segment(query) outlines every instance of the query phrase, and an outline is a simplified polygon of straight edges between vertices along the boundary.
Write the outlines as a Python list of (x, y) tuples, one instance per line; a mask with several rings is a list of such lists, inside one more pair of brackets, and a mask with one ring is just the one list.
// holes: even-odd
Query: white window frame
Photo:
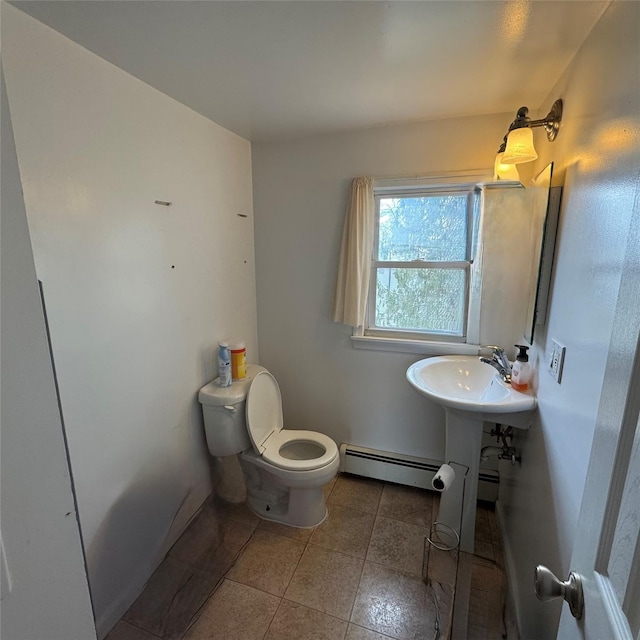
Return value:
[[(445, 354), (478, 353), (478, 345), (469, 343), (470, 293), (472, 285), (472, 268), (474, 257), (478, 219), (473, 217), (480, 214), (479, 209), (482, 205), (482, 185), (478, 183), (448, 184), (440, 184), (436, 186), (421, 184), (395, 184), (390, 180), (382, 185), (376, 185), (374, 189), (375, 207), (374, 243), (372, 254), (370, 286), (367, 307), (367, 321), (365, 326), (356, 331), (352, 337), (352, 343), (355, 348), (430, 354)], [(394, 262), (378, 260), (378, 252), (380, 209), (380, 199), (387, 197), (414, 197), (447, 195), (453, 193), (467, 195), (467, 243), (465, 261), (431, 262), (416, 260), (414, 267), (405, 261)], [(466, 277), (463, 329), (461, 335), (439, 332), (382, 328), (374, 327), (377, 279), (377, 269), (382, 267), (392, 268), (464, 268)]]

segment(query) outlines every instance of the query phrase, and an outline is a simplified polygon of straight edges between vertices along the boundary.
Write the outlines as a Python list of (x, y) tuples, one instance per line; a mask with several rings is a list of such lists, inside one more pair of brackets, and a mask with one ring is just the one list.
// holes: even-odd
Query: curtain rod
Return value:
[(377, 175), (371, 176), (376, 180), (386, 180), (409, 179), (415, 180), (422, 179), (437, 179), (449, 177), (461, 177), (493, 174), (493, 167), (489, 168), (450, 171), (426, 174), (406, 174), (384, 175)]

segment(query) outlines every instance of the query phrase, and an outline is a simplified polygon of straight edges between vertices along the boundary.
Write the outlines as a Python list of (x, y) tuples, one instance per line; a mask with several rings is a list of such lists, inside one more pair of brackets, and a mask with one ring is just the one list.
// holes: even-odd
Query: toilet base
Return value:
[[(317, 496), (309, 495), (310, 490), (291, 489), (288, 500), (274, 504), (270, 504), (249, 494), (247, 498), (247, 504), (253, 513), (265, 520), (279, 523), (298, 528), (313, 528), (321, 523), (326, 519), (328, 512), (324, 499), (322, 488), (320, 492), (320, 501)], [(305, 495), (296, 495), (304, 492)]]
[(247, 485), (247, 504), (254, 513), (264, 519), (299, 528), (312, 528), (322, 523), (328, 516), (323, 487), (334, 478), (338, 471), (339, 461), (338, 457), (330, 464), (318, 470), (289, 472), (274, 468), (252, 452), (244, 452), (240, 457), (240, 465), (244, 473)]

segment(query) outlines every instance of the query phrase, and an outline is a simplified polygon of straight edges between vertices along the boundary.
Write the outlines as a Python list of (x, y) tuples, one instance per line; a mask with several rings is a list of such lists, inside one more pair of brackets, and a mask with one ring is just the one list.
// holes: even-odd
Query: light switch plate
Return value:
[(564, 360), (566, 351), (566, 347), (553, 338), (551, 341), (552, 346), (548, 366), (548, 370), (551, 376), (560, 384), (561, 382)]

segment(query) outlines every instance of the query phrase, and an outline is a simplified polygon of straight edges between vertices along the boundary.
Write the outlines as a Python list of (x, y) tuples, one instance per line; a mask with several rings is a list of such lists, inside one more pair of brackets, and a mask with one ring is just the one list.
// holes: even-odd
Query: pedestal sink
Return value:
[(443, 356), (423, 359), (410, 366), (406, 375), (409, 382), (418, 392), (442, 406), (446, 415), (446, 433), (445, 462), (454, 462), (463, 468), (468, 468), (465, 478), (456, 477), (456, 482), (461, 483), (456, 489), (441, 493), (438, 521), (457, 531), (460, 537), (460, 550), (472, 553), (474, 546), (475, 518), (479, 466), (482, 443), (483, 423), (488, 422), (525, 429), (529, 428), (537, 405), (535, 397), (530, 391), (518, 392), (502, 380), (496, 369), (473, 356)]

